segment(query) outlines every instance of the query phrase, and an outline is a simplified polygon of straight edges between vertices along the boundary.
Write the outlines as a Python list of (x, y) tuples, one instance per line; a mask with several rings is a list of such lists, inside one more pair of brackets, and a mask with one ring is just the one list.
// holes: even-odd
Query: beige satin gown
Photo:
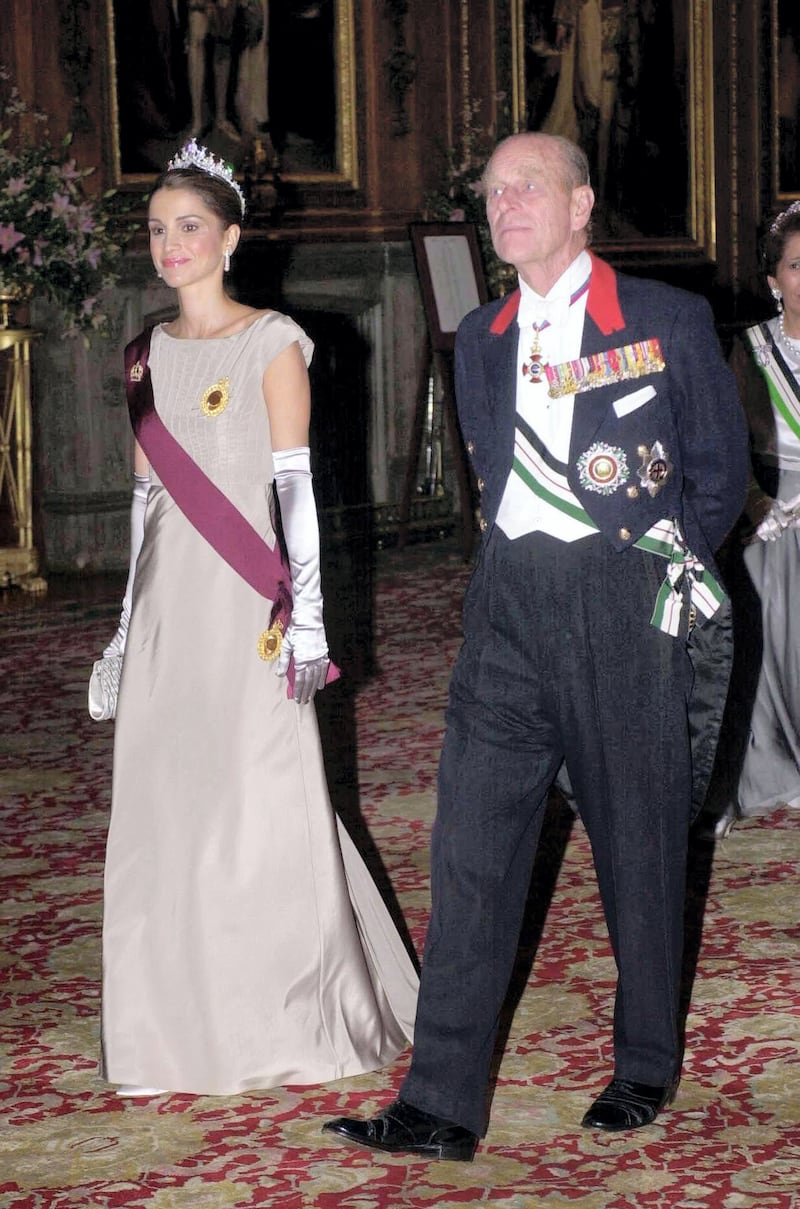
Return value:
[[(275, 1086), (319, 1084), (379, 1068), (392, 1060), (411, 1040), (417, 990), (417, 975), (366, 867), (330, 808), (314, 707), (299, 707), (287, 698), (285, 683), (257, 653), (258, 638), (268, 623), (269, 605), (227, 565), (187, 521), (153, 472), (116, 718), (112, 804), (105, 877), (102, 1029), (104, 1074), (109, 1081), (200, 1094), (231, 1094)], [(309, 362), (313, 346), (301, 329), (283, 314), (268, 312), (241, 333), (215, 340), (177, 340), (158, 328), (153, 332), (150, 361), (157, 409), (168, 429), (272, 546), (274, 539), (269, 500), (272, 469), (269, 424), (261, 386), (264, 367), (295, 340)], [(215, 410), (213, 388), (227, 380), (227, 405)]]

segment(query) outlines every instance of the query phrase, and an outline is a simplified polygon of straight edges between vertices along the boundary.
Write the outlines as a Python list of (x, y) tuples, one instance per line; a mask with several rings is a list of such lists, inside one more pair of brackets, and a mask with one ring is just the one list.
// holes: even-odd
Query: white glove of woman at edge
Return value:
[(298, 704), (306, 704), (325, 684), (330, 660), (323, 619), (323, 602), (321, 588), (319, 530), (312, 484), (309, 446), (273, 451), (275, 484), (280, 506), (281, 518), (290, 567), (293, 599), (292, 618), (283, 639), (276, 667), (277, 675), (287, 675), (290, 659), (294, 655), (294, 698)]
[(756, 537), (763, 541), (776, 541), (785, 529), (800, 527), (800, 494), (787, 502), (776, 499), (772, 501), (768, 512), (759, 523), (755, 531)]
[(143, 541), (145, 512), (150, 482), (149, 476), (135, 474), (130, 517), (130, 556), (128, 576), (119, 624), (116, 633), (104, 651), (102, 658), (94, 663), (88, 689), (88, 708), (91, 718), (98, 721), (115, 718), (118, 689), (131, 612), (136, 565)]

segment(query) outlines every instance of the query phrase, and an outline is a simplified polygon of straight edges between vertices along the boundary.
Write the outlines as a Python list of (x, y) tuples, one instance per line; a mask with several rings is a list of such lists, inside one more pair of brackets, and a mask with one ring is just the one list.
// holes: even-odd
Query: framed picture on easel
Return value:
[(465, 314), (489, 300), (476, 230), (472, 223), (446, 222), (442, 223), (412, 223), (410, 233), (432, 349), (436, 352), (453, 352), (456, 331)]
[[(426, 349), (399, 512), (401, 548), (407, 537), (412, 497), (418, 488), (417, 469), (427, 427), (430, 445), (439, 447), (434, 460), (442, 468), (442, 440), (445, 429), (450, 435), (460, 504), (462, 548), (465, 559), (469, 558), (473, 541), (474, 507), (471, 473), (458, 426), (453, 382), (455, 338), (458, 326), (466, 314), (488, 301), (488, 293), (475, 224), (463, 222), (419, 223), (410, 224), (410, 233), (427, 325)], [(439, 476), (430, 477), (427, 490), (438, 495), (444, 488)]]

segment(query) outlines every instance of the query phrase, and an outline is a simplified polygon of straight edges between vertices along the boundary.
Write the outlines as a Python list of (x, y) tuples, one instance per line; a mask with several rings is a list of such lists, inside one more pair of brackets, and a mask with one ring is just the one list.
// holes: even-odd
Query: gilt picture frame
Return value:
[(620, 258), (627, 252), (637, 259), (713, 261), (716, 257), (714, 146), (712, 6), (699, 0), (630, 0), (608, 7), (598, 0), (505, 0), (509, 8), (497, 17), (510, 23), (509, 65), (511, 122), (514, 130), (534, 129), (563, 134), (580, 143), (588, 152), (597, 199), (593, 221), (595, 246)]
[(111, 145), (115, 184), (124, 186), (150, 182), (180, 145), (192, 135), (242, 175), (262, 176), (274, 172), (303, 191), (353, 189), (358, 186), (354, 0), (289, 0), (280, 6), (265, 0), (128, 0), (107, 0)]

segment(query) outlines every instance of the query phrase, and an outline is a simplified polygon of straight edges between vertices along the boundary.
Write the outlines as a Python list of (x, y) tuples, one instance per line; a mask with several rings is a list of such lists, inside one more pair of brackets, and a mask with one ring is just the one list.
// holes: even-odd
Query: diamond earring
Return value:
[(224, 270), (226, 273), (230, 271), (231, 263), (231, 254), (229, 249), (226, 249), (224, 259)]
[(776, 287), (771, 287), (771, 293), (773, 298), (777, 304), (778, 314), (782, 313), (783, 309), (782, 292)]

